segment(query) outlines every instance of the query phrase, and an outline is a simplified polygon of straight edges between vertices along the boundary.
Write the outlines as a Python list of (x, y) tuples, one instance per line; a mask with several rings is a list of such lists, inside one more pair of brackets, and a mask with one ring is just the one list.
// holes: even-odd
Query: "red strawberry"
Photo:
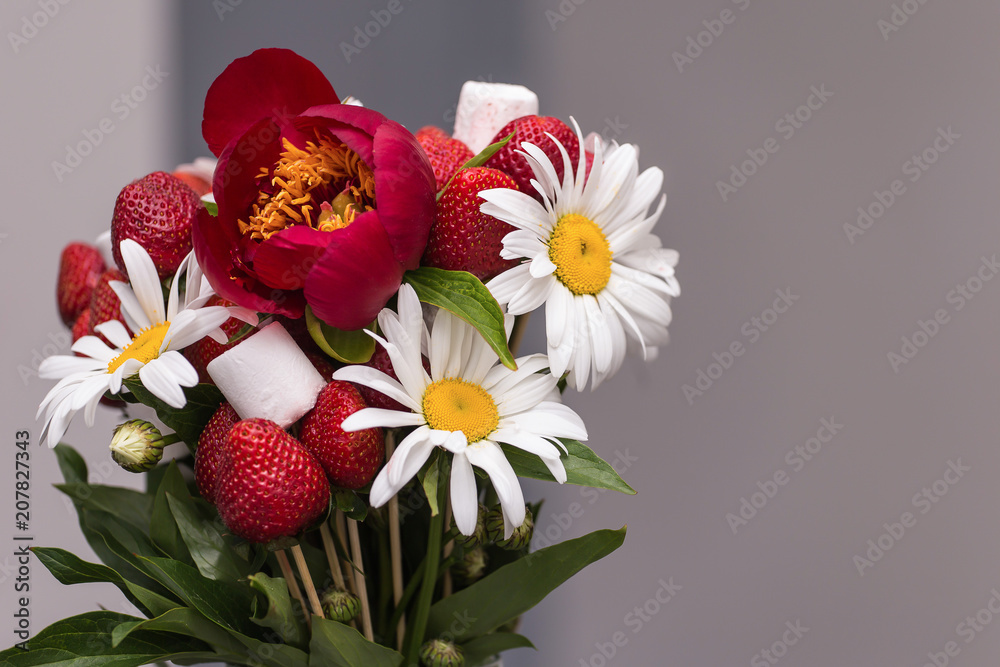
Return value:
[(517, 260), (505, 260), (501, 258), (502, 238), (515, 228), (498, 219), (480, 212), (480, 205), (485, 201), (478, 196), (480, 191), (493, 188), (519, 189), (513, 178), (496, 169), (478, 167), (460, 171), (437, 203), (437, 216), (429, 237), (422, 264), (443, 269), (468, 271), (484, 281), (515, 265)]
[(74, 343), (82, 337), (91, 333), (90, 325), (91, 311), (87, 307), (78, 317), (72, 328), (72, 340)]
[(562, 156), (557, 146), (545, 133), (550, 133), (561, 143), (568, 153), (571, 163), (575, 168), (580, 156), (579, 140), (573, 130), (559, 119), (552, 117), (525, 116), (514, 120), (503, 127), (490, 143), (499, 141), (513, 133), (512, 139), (492, 157), (486, 162), (485, 166), (498, 169), (511, 176), (522, 191), (541, 201), (541, 197), (530, 183), (534, 175), (525, 157), (516, 152), (522, 150), (521, 142), (529, 142), (539, 147), (551, 161), (560, 179), (563, 177), (564, 167)]
[(107, 342), (105, 338), (95, 332), (95, 327), (107, 321), (117, 320), (125, 324), (124, 318), (121, 312), (121, 301), (110, 286), (108, 282), (113, 281), (127, 282), (127, 277), (120, 271), (116, 269), (110, 269), (101, 274), (97, 286), (94, 288), (89, 307), (90, 315), (89, 329), (88, 333), (92, 335), (98, 335)]
[(320, 392), (315, 406), (303, 419), (300, 437), (303, 445), (319, 460), (331, 482), (338, 486), (351, 489), (361, 488), (373, 479), (384, 458), (384, 433), (379, 427), (347, 433), (340, 426), (346, 417), (367, 406), (359, 393), (351, 383), (333, 380)]
[(225, 443), (232, 428), (240, 419), (235, 410), (228, 402), (223, 402), (207, 423), (199, 438), (195, 461), (195, 477), (198, 488), (202, 496), (208, 501), (214, 503), (220, 457)]
[(192, 224), (197, 211), (201, 205), (198, 195), (186, 184), (176, 177), (164, 172), (154, 172), (126, 186), (117, 197), (112, 222), (112, 246), (115, 262), (122, 271), (126, 271), (120, 252), (120, 242), (127, 238), (133, 239), (146, 249), (156, 266), (161, 280), (173, 275), (181, 262), (192, 249)]
[[(385, 409), (407, 411), (408, 409), (397, 401), (365, 385), (355, 384), (367, 406)], [(398, 381), (398, 377), (395, 372), (387, 352), (381, 345), (377, 345), (371, 359), (363, 365), (370, 367), (383, 372)], [(428, 357), (421, 357), (426, 372), (430, 373), (430, 367)]]
[(211, 182), (207, 181), (196, 175), (186, 172), (174, 171), (172, 175), (185, 183), (200, 197), (204, 196), (212, 191), (212, 186)]
[(67, 245), (62, 251), (57, 284), (57, 301), (61, 318), (67, 326), (73, 326), (80, 315), (88, 307), (92, 293), (101, 274), (107, 269), (99, 251), (94, 247), (84, 243), (75, 242)]
[(325, 380), (329, 381), (333, 374), (337, 368), (333, 359), (325, 354), (307, 349), (303, 351), (313, 366)]
[(272, 421), (256, 418), (237, 422), (230, 430), (219, 457), (215, 499), (221, 518), (234, 534), (256, 543), (266, 543), (281, 537), (294, 536), (310, 526), (327, 511), (330, 499), (330, 487), (321, 465), (303, 445)]
[(450, 137), (442, 129), (432, 126), (426, 126), (417, 132), (415, 136), (428, 157), (434, 172), (436, 183), (436, 190), (440, 192), (459, 168), (475, 155), (462, 141)]
[[(206, 336), (184, 349), (183, 354), (198, 372), (199, 382), (215, 384), (206, 369), (207, 364), (240, 342), (221, 344)], [(226, 334), (231, 338), (245, 326), (244, 322), (232, 317), (220, 326)], [(212, 297), (206, 302), (206, 306), (235, 306), (236, 304), (216, 295)]]

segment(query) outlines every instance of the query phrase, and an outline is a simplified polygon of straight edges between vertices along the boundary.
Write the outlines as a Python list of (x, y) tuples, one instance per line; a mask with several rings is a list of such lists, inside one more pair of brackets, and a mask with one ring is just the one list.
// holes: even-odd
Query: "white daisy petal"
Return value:
[(106, 362), (86, 357), (82, 357), (63, 355), (54, 355), (43, 360), (39, 366), (38, 372), (41, 379), (61, 379), (76, 373), (98, 370), (107, 366)]
[(405, 483), (414, 477), (436, 447), (430, 439), (430, 429), (423, 427), (415, 430), (405, 437), (400, 443), (390, 460), (386, 465), (388, 472), (388, 480), (394, 486)]
[[(561, 287), (554, 276), (547, 275), (538, 279), (527, 282), (510, 301), (508, 305), (508, 312), (515, 315), (520, 315), (532, 312), (546, 302), (553, 291)], [(531, 262), (533, 267), (535, 262)]]
[(121, 312), (131, 330), (137, 332), (142, 329), (148, 328), (154, 324), (150, 319), (131, 287), (127, 284), (119, 281), (110, 281), (109, 285), (118, 297), (121, 302)]
[(463, 535), (472, 535), (475, 531), (478, 519), (478, 495), (475, 477), (472, 467), (467, 458), (462, 452), (453, 456), (450, 486), (450, 493), (452, 510), (456, 525)]
[(186, 405), (186, 399), (181, 385), (178, 380), (169, 370), (169, 365), (157, 363), (159, 359), (154, 359), (140, 368), (138, 374), (141, 382), (146, 389), (172, 407), (179, 409)]
[(587, 432), (582, 420), (577, 413), (564, 404), (553, 402), (543, 402), (530, 411), (509, 416), (504, 418), (504, 427), (512, 426), (529, 432), (543, 433), (552, 437), (559, 437), (587, 441)]
[(351, 365), (337, 370), (333, 376), (333, 380), (352, 382), (366, 386), (394, 400), (415, 411), (420, 411), (420, 404), (407, 394), (400, 383), (386, 374), (373, 368), (361, 365)]
[(123, 348), (132, 342), (132, 337), (123, 324), (116, 319), (96, 325), (93, 329), (107, 338), (111, 343), (119, 348)]
[(542, 370), (548, 368), (549, 361), (545, 355), (538, 354), (521, 357), (516, 359), (517, 370), (513, 371), (505, 366), (497, 365), (492, 368), (480, 384), (494, 396), (500, 396), (525, 379)]
[(517, 229), (507, 234), (503, 238), (503, 249), (500, 255), (505, 259), (530, 258), (536, 256), (537, 254), (547, 252), (547, 248), (536, 233), (523, 230)]
[(108, 364), (119, 352), (110, 348), (96, 336), (88, 335), (80, 338), (71, 346), (71, 350)]
[(513, 469), (497, 444), (487, 440), (483, 440), (468, 447), (466, 454), (470, 463), (484, 470), (488, 475), (499, 498), (505, 521), (505, 539), (509, 538), (515, 529), (523, 524), (525, 516), (525, 508), (522, 490)]
[(612, 339), (608, 325), (604, 320), (604, 314), (595, 297), (589, 295), (582, 297), (585, 307), (593, 358), (593, 363), (595, 371), (602, 374), (607, 372), (611, 365), (613, 357)]
[(179, 350), (200, 340), (212, 331), (217, 329), (231, 317), (227, 308), (220, 306), (214, 306), (193, 310), (186, 310), (177, 315), (171, 323), (164, 341), (165, 345), (164, 349)]
[(551, 231), (552, 224), (546, 210), (533, 198), (525, 193), (510, 189), (502, 188), (481, 191), (478, 196), (486, 201), (480, 205), (480, 212), (498, 219), (519, 229), (525, 230), (536, 234), (540, 237)]
[(527, 264), (520, 264), (498, 275), (485, 284), (496, 300), (502, 305), (508, 303), (526, 281), (530, 280), (530, 266)]
[(197, 371), (187, 358), (181, 353), (177, 351), (168, 351), (158, 357), (155, 361), (157, 365), (162, 365), (176, 380), (181, 386), (188, 387), (192, 387), (198, 384), (198, 375)]
[(149, 255), (143, 247), (132, 239), (124, 239), (120, 245), (121, 255), (126, 267), (132, 289), (147, 318), (153, 323), (157, 324), (166, 321), (166, 311), (164, 303), (162, 289), (155, 265)]
[(378, 427), (387, 428), (392, 428), (417, 425), (425, 423), (422, 415), (403, 411), (369, 407), (360, 410), (348, 416), (343, 422), (341, 427), (344, 431), (349, 432)]
[(534, 407), (544, 400), (558, 382), (558, 377), (548, 374), (535, 374), (527, 377), (508, 390), (504, 392), (503, 398), (497, 401), (498, 408), (502, 414), (508, 415), (524, 411)]

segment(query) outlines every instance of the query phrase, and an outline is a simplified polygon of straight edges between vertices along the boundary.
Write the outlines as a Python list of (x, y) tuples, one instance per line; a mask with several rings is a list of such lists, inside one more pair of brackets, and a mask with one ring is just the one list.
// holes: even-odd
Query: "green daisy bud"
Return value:
[(458, 646), (450, 642), (440, 639), (432, 639), (424, 644), (420, 650), (420, 659), (422, 667), (464, 667), (465, 661), (462, 649)]
[(326, 589), (321, 599), (321, 604), (326, 613), (328, 619), (344, 623), (348, 623), (356, 617), (360, 610), (360, 602), (358, 597), (348, 592), (335, 588)]
[(484, 575), (488, 564), (488, 558), (485, 550), (481, 547), (466, 550), (463, 558), (454, 564), (451, 569), (455, 577), (463, 584), (470, 584), (479, 579)]
[(502, 510), (498, 505), (488, 515), (486, 521), (486, 527), (490, 540), (502, 548), (509, 550), (519, 550), (527, 547), (530, 543), (533, 533), (533, 517), (530, 509), (526, 505), (524, 522), (519, 527), (515, 528), (509, 539), (504, 539), (505, 527)]
[(157, 428), (149, 422), (139, 419), (133, 419), (116, 427), (110, 446), (112, 458), (122, 468), (130, 472), (136, 473), (148, 471), (155, 467), (162, 458), (165, 439)]
[(466, 536), (459, 533), (456, 542), (468, 549), (474, 548), (488, 543), (488, 539), (486, 527), (486, 520), (489, 510), (484, 504), (478, 504), (478, 515), (476, 527), (472, 535)]

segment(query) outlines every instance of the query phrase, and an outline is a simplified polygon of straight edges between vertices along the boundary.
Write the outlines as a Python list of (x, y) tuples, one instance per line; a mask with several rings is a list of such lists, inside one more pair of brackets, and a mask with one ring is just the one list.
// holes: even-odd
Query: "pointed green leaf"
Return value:
[(474, 665), (483, 663), (491, 657), (504, 651), (519, 648), (535, 648), (533, 644), (528, 638), (516, 633), (496, 632), (479, 637), (461, 645), (466, 664)]
[(314, 342), (328, 355), (341, 362), (352, 364), (364, 363), (369, 361), (375, 350), (376, 341), (365, 332), (371, 327), (350, 331), (346, 331), (330, 326), (315, 316), (311, 308), (306, 306), (305, 313), (307, 328)]
[[(516, 618), (533, 607), (552, 591), (583, 568), (616, 550), (623, 542), (627, 531), (623, 528), (617, 531), (602, 530), (540, 550), (500, 568), (463, 590), (434, 604), (431, 608), (426, 637), (434, 637), (448, 631), (460, 643), (485, 635)], [(463, 619), (464, 623), (455, 623), (456, 619)]]
[(285, 643), (303, 648), (306, 648), (307, 636), (306, 630), (295, 610), (290, 597), (286, 581), (281, 578), (272, 578), (261, 572), (249, 577), (251, 587), (265, 595), (268, 603), (267, 610), (264, 616), (250, 619), (256, 624), (270, 628), (277, 632)]
[(364, 521), (367, 516), (368, 506), (360, 496), (354, 490), (339, 488), (333, 488), (332, 503), (349, 518), (358, 521)]
[(208, 193), (201, 198), (201, 202), (204, 206), (207, 212), (212, 216), (218, 216), (218, 205), (213, 196), (212, 193)]
[(421, 267), (404, 274), (403, 281), (413, 287), (420, 301), (445, 309), (476, 328), (495, 352), (505, 366), (516, 370), (516, 363), (508, 347), (503, 312), (498, 303), (483, 283), (472, 274), (464, 271), (450, 271), (429, 267)]
[(0, 653), (0, 663), (6, 667), (32, 667), (40, 665), (51, 667), (139, 667), (150, 663), (169, 660), (211, 660), (218, 657), (210, 651), (210, 647), (197, 639), (160, 631), (138, 630), (114, 647), (111, 640), (113, 629), (123, 623), (142, 621), (143, 619), (107, 611), (94, 611), (60, 620), (45, 628), (29, 641), (27, 652), (14, 647)]
[(399, 667), (403, 661), (403, 656), (398, 652), (367, 640), (356, 630), (347, 625), (313, 616), (312, 627), (312, 639), (310, 645), (310, 667)]
[(120, 487), (87, 484), (83, 483), (56, 484), (54, 486), (84, 507), (112, 514), (142, 531), (148, 530), (152, 512), (153, 498), (144, 493)]
[(173, 429), (180, 438), (192, 451), (196, 450), (200, 435), (208, 421), (224, 400), (221, 392), (215, 385), (204, 383), (185, 389), (186, 405), (180, 409), (171, 407), (147, 390), (136, 375), (125, 380), (124, 384), (138, 401), (154, 409), (159, 419), (167, 426)]
[[(511, 134), (497, 142), (489, 145), (459, 168), (456, 172), (466, 169), (482, 166), (497, 152), (507, 144), (513, 138), (514, 133)], [(437, 194), (437, 199), (441, 198), (455, 177), (454, 174), (447, 184)]]
[(438, 500), (438, 487), (442, 476), (441, 471), (443, 457), (439, 456), (437, 451), (434, 451), (433, 460), (421, 471), (420, 480), (431, 512), (431, 516), (437, 516), (439, 511)]
[(177, 606), (176, 602), (126, 580), (113, 569), (104, 565), (84, 561), (74, 554), (59, 548), (33, 547), (32, 551), (40, 561), (61, 584), (68, 585), (87, 583), (111, 583), (117, 586), (130, 601), (139, 608), (153, 614), (158, 614)]
[(248, 562), (237, 555), (231, 545), (227, 542), (215, 523), (205, 520), (199, 513), (190, 496), (181, 499), (168, 492), (167, 496), (172, 514), (177, 523), (183, 540), (197, 568), (205, 577), (221, 581), (236, 581), (245, 577), (251, 573)]
[(253, 594), (247, 586), (228, 582), (216, 581), (202, 576), (197, 569), (174, 560), (158, 557), (142, 557), (140, 561), (149, 575), (153, 577), (186, 603), (194, 608), (211, 620), (226, 628), (254, 638), (261, 634), (259, 627), (250, 622), (249, 617), (253, 599)]
[[(560, 439), (569, 452), (563, 452), (561, 458), (567, 473), (567, 483), (577, 485), (612, 490), (631, 495), (637, 493), (620, 476), (615, 469), (584, 444), (576, 440)], [(517, 476), (550, 481), (556, 481), (548, 469), (538, 456), (509, 445), (501, 445), (505, 454)]]
[(171, 461), (168, 466), (160, 466), (166, 468), (155, 495), (150, 526), (150, 535), (152, 542), (168, 555), (178, 560), (189, 563), (193, 563), (191, 556), (172, 513), (168, 499), (168, 494), (181, 495), (187, 496), (188, 492), (186, 483), (175, 461)]
[(87, 483), (88, 472), (86, 463), (82, 456), (73, 448), (64, 444), (58, 444), (54, 449), (60, 469), (66, 483)]

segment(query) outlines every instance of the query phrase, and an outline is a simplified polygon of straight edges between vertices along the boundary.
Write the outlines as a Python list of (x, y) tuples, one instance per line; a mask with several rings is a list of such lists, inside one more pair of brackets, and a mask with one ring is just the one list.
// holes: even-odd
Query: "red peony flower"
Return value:
[(370, 323), (399, 287), (404, 271), (418, 267), (435, 216), (435, 181), (432, 168), (414, 136), (401, 125), (368, 108), (340, 104), (333, 87), (314, 64), (286, 49), (261, 49), (230, 64), (209, 89), (204, 109), (203, 136), (219, 160), (212, 183), (219, 216), (202, 211), (193, 228), (196, 257), (217, 294), (244, 307), (300, 318), (307, 303), (321, 320), (340, 329), (358, 329)]

